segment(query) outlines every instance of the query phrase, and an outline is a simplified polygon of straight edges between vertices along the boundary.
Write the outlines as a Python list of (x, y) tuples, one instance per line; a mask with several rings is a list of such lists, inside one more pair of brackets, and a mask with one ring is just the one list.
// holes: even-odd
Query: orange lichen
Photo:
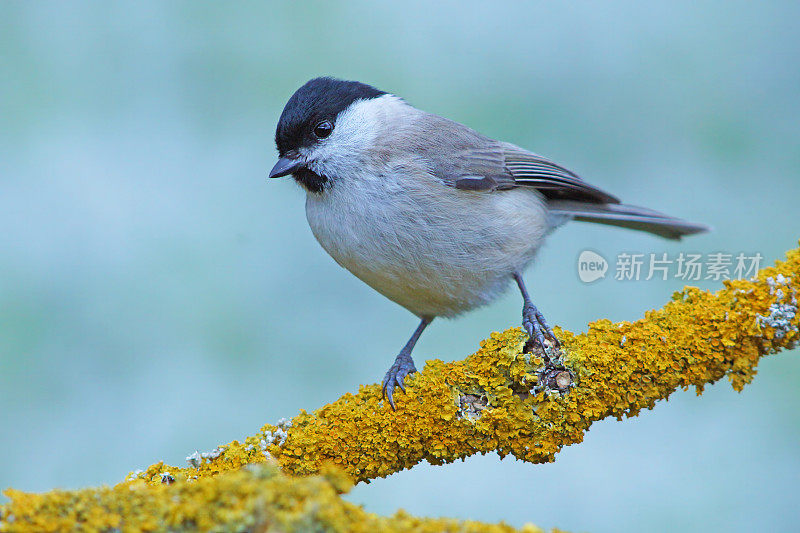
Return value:
[[(586, 333), (578, 335), (557, 329), (564, 348), (563, 369), (547, 375), (546, 384), (541, 383), (544, 353), (525, 353), (526, 335), (517, 327), (490, 336), (475, 354), (457, 362), (428, 361), (424, 369), (406, 380), (407, 392), (396, 395), (397, 412), (381, 399), (380, 385), (367, 385), (310, 414), (304, 411), (289, 421), (266, 425), (255, 435), (223, 446), (208, 454), (192, 454), (190, 467), (182, 468), (155, 464), (112, 489), (74, 493), (55, 492), (40, 496), (11, 492), (12, 503), (0, 507), (0, 531), (13, 530), (14, 524), (36, 524), (37, 515), (50, 516), (59, 509), (72, 520), (108, 520), (106, 528), (127, 523), (129, 512), (140, 512), (145, 485), (179, 503), (184, 493), (187, 501), (167, 516), (182, 516), (197, 507), (192, 487), (216, 487), (214, 479), (234, 479), (243, 465), (275, 460), (284, 474), (307, 477), (337, 467), (355, 481), (367, 481), (409, 468), (423, 460), (438, 465), (490, 450), (534, 463), (549, 462), (563, 446), (580, 442), (592, 422), (611, 416), (620, 419), (647, 410), (679, 388), (695, 387), (699, 395), (705, 386), (727, 376), (737, 391), (752, 380), (761, 356), (793, 346), (800, 337), (800, 315), (797, 302), (800, 289), (800, 248), (787, 252), (787, 259), (761, 271), (755, 280), (728, 281), (716, 294), (689, 287), (676, 294), (662, 309), (647, 312), (643, 319), (633, 322), (594, 321)], [(395, 525), (344, 504), (337, 496), (315, 510), (350, 515), (373, 525), (372, 530)], [(149, 523), (165, 524), (161, 507), (156, 507)], [(551, 382), (572, 383), (565, 393), (552, 391)], [(419, 520), (400, 513), (390, 520), (411, 524)], [(467, 523), (446, 522), (454, 528), (485, 530)], [(110, 490), (123, 502), (101, 504)], [(224, 489), (208, 488), (210, 494), (226, 502)], [(290, 482), (270, 490), (293, 494)], [(158, 505), (169, 506), (167, 497)]]
[[(348, 394), (310, 414), (303, 411), (288, 424), (265, 425), (256, 436), (227, 445), (218, 458), (203, 461), (197, 468), (167, 469), (183, 478), (213, 475), (264, 459), (266, 454), (276, 459), (285, 471), (297, 475), (315, 474), (325, 462), (342, 466), (356, 481), (366, 481), (408, 468), (424, 460), (436, 465), (491, 451), (536, 463), (553, 461), (556, 453), (565, 445), (581, 442), (584, 433), (594, 421), (609, 417), (635, 416), (641, 409), (649, 409), (677, 389), (695, 386), (699, 395), (704, 386), (727, 375), (736, 391), (752, 380), (761, 355), (791, 346), (798, 338), (799, 313), (787, 313), (788, 321), (768, 320), (777, 304), (796, 308), (796, 293), (800, 285), (800, 249), (788, 252), (786, 261), (761, 271), (755, 280), (725, 281), (725, 287), (714, 294), (689, 287), (676, 294), (664, 308), (647, 312), (644, 318), (633, 323), (602, 320), (591, 323), (588, 332), (578, 335), (557, 329), (566, 353), (563, 362), (574, 374), (577, 381), (567, 394), (547, 393), (537, 386), (543, 361), (538, 355), (524, 353), (526, 335), (517, 327), (490, 336), (476, 353), (459, 362), (428, 361), (424, 369), (408, 379), (407, 394), (397, 394), (397, 412), (382, 400), (379, 384), (361, 386), (357, 394)], [(165, 467), (156, 464), (139, 476), (157, 483)], [(778, 329), (766, 324), (783, 324)]]
[(320, 476), (296, 477), (285, 475), (273, 464), (250, 467), (190, 483), (159, 484), (155, 486), (139, 481), (114, 487), (76, 491), (54, 491), (44, 494), (28, 494), (10, 490), (6, 493), (11, 499), (11, 503), (0, 508), (0, 532), (34, 532), (39, 533), (63, 531), (99, 532), (116, 531), (126, 532), (199, 531), (240, 532), (304, 532), (311, 531), (394, 532), (413, 531), (433, 533), (443, 531), (506, 533), (521, 531), (525, 533), (542, 533), (541, 529), (528, 524), (519, 530), (501, 523), (495, 525), (478, 522), (413, 517), (401, 511), (390, 517), (380, 517), (342, 499), (339, 494), (350, 489), (351, 480), (338, 469), (326, 468)]

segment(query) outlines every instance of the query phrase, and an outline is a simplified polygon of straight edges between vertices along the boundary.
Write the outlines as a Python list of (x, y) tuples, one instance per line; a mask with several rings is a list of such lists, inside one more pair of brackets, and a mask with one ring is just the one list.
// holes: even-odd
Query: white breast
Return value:
[(511, 279), (512, 273), (523, 269), (533, 258), (548, 230), (546, 205), (538, 192), (525, 188), (493, 192), (475, 192), (458, 190), (447, 186), (410, 162), (387, 169), (382, 174), (365, 172), (337, 180), (322, 194), (308, 193), (306, 204), (307, 218), (313, 233), (324, 249), (341, 265), (382, 294), (421, 317), (452, 316), (487, 303), (499, 295)]

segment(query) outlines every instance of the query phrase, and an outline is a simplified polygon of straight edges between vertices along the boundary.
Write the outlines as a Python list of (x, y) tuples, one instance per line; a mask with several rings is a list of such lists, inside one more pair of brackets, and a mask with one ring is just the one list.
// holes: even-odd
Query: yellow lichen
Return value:
[(207, 531), (230, 532), (299, 532), (316, 531), (357, 532), (399, 532), (403, 531), (436, 532), (447, 531), (501, 533), (517, 532), (536, 533), (543, 530), (527, 524), (521, 531), (504, 524), (493, 525), (478, 522), (413, 517), (401, 511), (390, 517), (380, 517), (342, 499), (339, 495), (350, 488), (351, 480), (338, 469), (325, 469), (321, 476), (296, 477), (283, 474), (275, 464), (250, 467), (194, 482), (150, 485), (141, 480), (111, 488), (89, 489), (77, 491), (54, 491), (39, 495), (9, 490), (10, 504), (0, 507), (0, 532), (18, 532), (152, 532)]
[[(204, 461), (198, 468), (167, 468), (183, 477), (203, 477), (239, 468), (244, 464), (266, 460), (262, 448), (288, 472), (299, 476), (315, 473), (325, 462), (339, 465), (357, 481), (366, 481), (411, 467), (423, 460), (439, 465), (478, 453), (495, 452), (535, 463), (550, 462), (563, 446), (580, 442), (592, 422), (608, 417), (634, 416), (680, 388), (695, 387), (699, 395), (704, 386), (727, 376), (737, 391), (752, 380), (761, 355), (792, 345), (798, 338), (799, 314), (793, 315), (785, 332), (764, 325), (772, 307), (782, 297), (788, 304), (800, 288), (800, 249), (788, 252), (786, 261), (761, 271), (757, 279), (729, 281), (715, 294), (688, 286), (660, 310), (647, 311), (644, 318), (632, 323), (597, 320), (584, 335), (556, 329), (565, 349), (564, 363), (576, 376), (576, 383), (567, 394), (536, 392), (537, 373), (544, 363), (539, 356), (524, 353), (526, 335), (517, 327), (489, 336), (474, 355), (453, 363), (430, 359), (423, 370), (407, 379), (407, 394), (397, 393), (397, 412), (382, 400), (379, 384), (361, 386), (357, 394), (348, 394), (310, 414), (302, 410), (287, 426), (265, 425), (257, 435), (228, 445), (218, 458)], [(142, 477), (156, 483), (164, 466), (150, 467)], [(486, 406), (478, 410), (464, 408), (464, 403), (477, 399)], [(265, 435), (274, 435), (285, 431), (285, 437), (266, 444)]]
[[(539, 383), (543, 353), (525, 353), (526, 336), (518, 327), (490, 335), (475, 354), (457, 362), (428, 361), (424, 369), (406, 380), (407, 392), (396, 394), (397, 412), (381, 399), (380, 385), (367, 385), (312, 413), (302, 411), (289, 422), (264, 425), (256, 435), (222, 446), (204, 458), (193, 458), (194, 466), (179, 468), (158, 463), (132, 475), (114, 489), (50, 493), (39, 496), (10, 491), (11, 503), (0, 507), (0, 530), (40, 531), (51, 524), (102, 523), (104, 528), (126, 528), (136, 517), (138, 530), (157, 530), (199, 521), (238, 524), (243, 520), (260, 520), (265, 531), (274, 526), (289, 531), (300, 520), (352, 520), (349, 531), (418, 527), (423, 530), (489, 531), (488, 526), (469, 522), (425, 521), (400, 513), (389, 519), (372, 516), (338, 498), (344, 482), (331, 469), (340, 469), (353, 481), (367, 481), (409, 468), (423, 460), (438, 465), (490, 450), (534, 463), (549, 462), (563, 446), (580, 442), (591, 423), (604, 418), (634, 416), (679, 389), (694, 386), (699, 395), (705, 385), (727, 376), (737, 391), (752, 380), (761, 356), (795, 345), (799, 337), (800, 248), (787, 252), (787, 259), (761, 271), (756, 279), (731, 281), (714, 294), (688, 286), (661, 309), (647, 312), (644, 318), (633, 323), (598, 320), (583, 335), (557, 330), (564, 347), (562, 378), (575, 381), (565, 394), (549, 391)], [(246, 473), (242, 465), (275, 460), (282, 474), (271, 466), (260, 474)], [(313, 499), (320, 490), (324, 501)], [(511, 530), (500, 524), (497, 531)]]

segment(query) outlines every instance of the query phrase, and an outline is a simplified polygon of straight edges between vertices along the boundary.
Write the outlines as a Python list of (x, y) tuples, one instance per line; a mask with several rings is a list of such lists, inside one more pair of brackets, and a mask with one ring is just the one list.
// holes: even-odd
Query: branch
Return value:
[[(423, 370), (407, 378), (407, 393), (398, 395), (396, 413), (381, 398), (380, 384), (361, 386), (357, 394), (348, 394), (310, 414), (303, 411), (289, 422), (265, 425), (256, 435), (226, 445), (198, 462), (198, 467), (169, 469), (185, 477), (205, 477), (273, 457), (284, 471), (298, 476), (316, 473), (326, 462), (338, 465), (357, 481), (366, 481), (408, 468), (424, 460), (439, 466), (477, 453), (495, 452), (533, 463), (551, 462), (563, 446), (580, 442), (592, 423), (608, 417), (634, 416), (680, 388), (695, 387), (699, 395), (705, 386), (727, 376), (737, 392), (753, 379), (760, 356), (793, 346), (798, 338), (797, 294), (800, 289), (800, 248), (787, 253), (787, 260), (760, 271), (756, 279), (728, 281), (716, 294), (690, 287), (673, 295), (672, 301), (635, 322), (594, 321), (587, 332), (579, 335), (557, 329), (565, 351), (563, 363), (570, 372), (558, 372), (558, 365), (546, 365), (542, 354), (523, 353), (527, 337), (518, 327), (494, 334), (482, 342), (479, 351), (463, 360), (450, 363), (430, 359)], [(151, 467), (140, 476), (157, 482), (158, 469)], [(568, 394), (551, 392), (568, 384)]]
[[(592, 423), (603, 418), (633, 416), (679, 389), (694, 386), (700, 395), (704, 386), (727, 376), (736, 391), (752, 380), (761, 356), (794, 346), (799, 337), (800, 315), (797, 311), (797, 296), (800, 289), (800, 248), (787, 252), (787, 259), (759, 272), (757, 279), (729, 281), (715, 294), (688, 286), (661, 309), (647, 312), (644, 318), (632, 323), (600, 320), (591, 324), (588, 332), (577, 335), (559, 329), (565, 355), (562, 360), (549, 361), (543, 352), (526, 353), (526, 335), (517, 327), (490, 336), (475, 354), (457, 362), (428, 361), (423, 370), (406, 379), (407, 393), (396, 396), (396, 413), (381, 399), (379, 384), (362, 386), (357, 394), (348, 394), (310, 414), (304, 411), (291, 420), (263, 426), (257, 434), (205, 453), (189, 456), (189, 468), (167, 467), (160, 463), (130, 475), (127, 481), (108, 491), (123, 491), (126, 498), (139, 493), (125, 489), (149, 483), (164, 492), (168, 480), (181, 490), (202, 486), (221, 492), (220, 484), (247, 464), (276, 461), (283, 473), (293, 476), (314, 475), (336, 465), (356, 482), (386, 476), (426, 460), (433, 464), (443, 464), (478, 453), (494, 452), (534, 463), (550, 462), (563, 446), (580, 442)], [(43, 501), (59, 492), (37, 497), (11, 492), (12, 503), (0, 508), (0, 514), (31, 518), (32, 501)], [(291, 477), (278, 476), (288, 484), (311, 482)]]
[(253, 465), (226, 474), (189, 483), (160, 483), (154, 486), (138, 480), (120, 484), (112, 488), (88, 489), (77, 491), (53, 491), (43, 495), (27, 494), (12, 490), (5, 491), (13, 503), (0, 507), (0, 531), (34, 533), (64, 531), (96, 532), (143, 531), (187, 532), (208, 531), (231, 532), (386, 531), (420, 531), (424, 532), (457, 531), (464, 533), (542, 533), (541, 529), (529, 524), (518, 530), (502, 523), (495, 525), (471, 521), (417, 518), (400, 511), (390, 517), (380, 517), (339, 497), (352, 486), (352, 480), (338, 468), (326, 469), (319, 475), (298, 478), (282, 473), (273, 461), (269, 464)]

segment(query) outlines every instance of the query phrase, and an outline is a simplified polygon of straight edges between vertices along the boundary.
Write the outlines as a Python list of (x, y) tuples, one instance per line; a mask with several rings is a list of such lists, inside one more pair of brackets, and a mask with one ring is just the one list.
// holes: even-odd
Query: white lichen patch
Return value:
[(276, 424), (276, 429), (264, 431), (259, 442), (260, 447), (266, 459), (271, 460), (273, 456), (267, 451), (270, 446), (280, 446), (285, 443), (288, 437), (288, 431), (292, 426), (292, 422), (290, 419), (282, 418)]
[(144, 479), (144, 474), (145, 474), (144, 470), (140, 469), (138, 469), (126, 475), (125, 481), (132, 481), (138, 479)]
[(209, 452), (201, 452), (197, 451), (197, 450), (190, 455), (186, 457), (186, 460), (189, 465), (196, 468), (200, 466), (204, 460), (211, 460), (215, 459), (221, 455), (225, 450), (227, 446), (219, 446)]
[(196, 468), (199, 467), (202, 462), (201, 454), (197, 450), (190, 455), (186, 457), (186, 461), (190, 464), (189, 465)]
[(796, 291), (791, 285), (791, 279), (779, 274), (776, 277), (767, 277), (767, 282), (770, 288), (770, 294), (775, 295), (776, 302), (770, 305), (767, 315), (757, 315), (757, 321), (760, 327), (769, 327), (774, 329), (775, 333), (775, 338), (780, 339), (784, 338), (790, 331), (798, 332), (798, 327), (794, 322), (798, 312), (797, 297)]
[(265, 458), (270, 459), (272, 458), (271, 454), (267, 451), (268, 445), (266, 441), (267, 440), (261, 439), (260, 442), (260, 447), (265, 457)]
[(286, 440), (288, 436), (287, 430), (292, 426), (292, 421), (285, 418), (282, 418), (278, 421), (276, 430), (269, 431), (265, 431), (263, 439), (267, 445), (282, 445)]
[(775, 337), (779, 339), (783, 338), (789, 331), (798, 331), (798, 326), (792, 323), (797, 313), (797, 306), (790, 304), (781, 304), (775, 303), (770, 306), (768, 315), (756, 315), (760, 326), (767, 326), (775, 329)]

